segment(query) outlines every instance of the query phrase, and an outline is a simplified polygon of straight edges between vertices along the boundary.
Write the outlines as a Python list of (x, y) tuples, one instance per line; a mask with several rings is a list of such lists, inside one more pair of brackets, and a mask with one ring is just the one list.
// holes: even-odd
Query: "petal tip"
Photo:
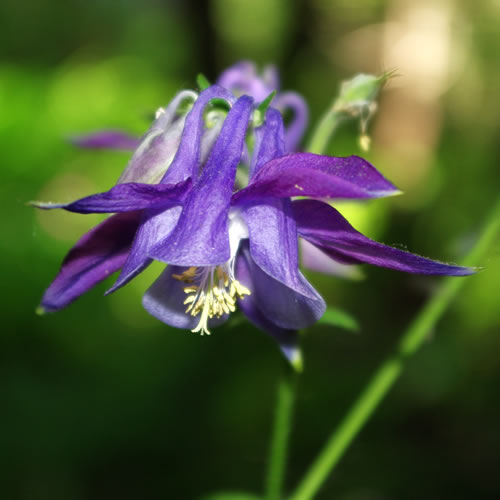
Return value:
[(438, 274), (450, 276), (455, 277), (464, 277), (476, 274), (485, 269), (481, 267), (477, 267), (469, 266), (471, 267), (460, 266), (452, 264), (444, 264), (444, 266), (448, 267), (448, 271), (440, 273), (433, 273)]
[(25, 205), (41, 209), (44, 209), (61, 208), (62, 205), (60, 203), (52, 202), (47, 202), (32, 200), (31, 200), (27, 202), (26, 201)]
[(467, 276), (476, 274), (485, 270), (485, 268), (480, 266), (472, 266), (468, 267), (462, 267), (462, 273), (459, 275), (463, 276)]
[(381, 198), (393, 197), (403, 195), (404, 193), (403, 191), (395, 187), (393, 189), (379, 190), (375, 191), (371, 191), (370, 194), (372, 197)]
[(302, 373), (304, 368), (303, 358), (301, 350), (297, 347), (290, 353), (288, 353), (288, 359), (293, 370), (298, 373)]
[(399, 196), (404, 194), (404, 191), (401, 190), (396, 188), (395, 190), (391, 192), (386, 192), (389, 193), (384, 196)]
[(41, 305), (39, 305), (35, 310), (35, 314), (39, 316), (44, 316), (48, 311)]

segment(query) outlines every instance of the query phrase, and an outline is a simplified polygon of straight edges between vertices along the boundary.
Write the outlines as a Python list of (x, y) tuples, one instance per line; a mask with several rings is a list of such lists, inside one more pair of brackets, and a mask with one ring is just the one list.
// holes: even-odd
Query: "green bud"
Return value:
[(360, 113), (363, 109), (368, 109), (375, 104), (375, 100), (379, 91), (387, 80), (394, 76), (395, 71), (390, 71), (378, 76), (363, 74), (359, 74), (349, 80), (342, 82), (340, 90), (339, 97), (334, 101), (333, 110), (337, 112), (343, 112), (356, 115)]

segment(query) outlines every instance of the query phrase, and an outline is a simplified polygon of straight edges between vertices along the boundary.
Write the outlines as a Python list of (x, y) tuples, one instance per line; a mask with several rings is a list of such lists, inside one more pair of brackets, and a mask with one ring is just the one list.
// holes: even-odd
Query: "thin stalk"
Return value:
[[(443, 281), (438, 292), (432, 296), (411, 324), (403, 335), (394, 354), (384, 361), (374, 374), (368, 384), (335, 430), (293, 494), (289, 500), (308, 500), (313, 498), (357, 435), (372, 415), (384, 397), (396, 381), (403, 370), (407, 359), (417, 351), (428, 337), (430, 332), (467, 280), (463, 278), (446, 277)], [(482, 234), (475, 246), (464, 260), (464, 265), (470, 266), (475, 264), (481, 260), (492, 243), (500, 230), (500, 199), (489, 217)]]
[[(291, 431), (292, 415), (295, 397), (296, 374), (289, 366), (285, 366), (282, 376), (278, 384), (276, 409), (271, 442), (268, 472), (266, 477), (265, 500), (281, 500), (283, 493), (283, 486), (285, 475), (288, 446), (288, 438)], [(306, 150), (310, 152), (321, 153), (325, 150), (335, 131), (341, 119), (340, 114), (331, 110), (324, 115), (313, 133), (309, 146)]]
[(288, 439), (291, 431), (292, 415), (295, 397), (296, 375), (289, 366), (285, 366), (283, 374), (278, 384), (277, 397), (277, 402), (271, 443), (268, 473), (266, 483), (266, 500), (280, 500), (282, 497), (283, 485), (285, 477), (285, 473), (288, 447)]
[(326, 151), (328, 144), (335, 132), (338, 126), (345, 116), (346, 115), (331, 109), (321, 119), (314, 131), (307, 148), (305, 150), (312, 153), (322, 154)]

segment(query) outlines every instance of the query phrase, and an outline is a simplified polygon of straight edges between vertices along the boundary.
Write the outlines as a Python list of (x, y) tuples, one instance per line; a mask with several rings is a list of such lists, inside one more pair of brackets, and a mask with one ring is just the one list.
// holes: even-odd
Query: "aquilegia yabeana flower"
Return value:
[[(143, 304), (148, 312), (168, 325), (208, 334), (212, 327), (223, 323), (237, 307), (256, 325), (274, 336), (289, 359), (296, 358), (296, 331), (310, 326), (322, 316), (326, 307), (322, 298), (299, 271), (298, 236), (302, 237), (329, 257), (344, 264), (366, 263), (412, 273), (461, 276), (472, 273), (471, 269), (440, 263), (374, 242), (357, 232), (332, 206), (318, 199), (334, 198), (367, 199), (394, 195), (399, 191), (369, 163), (358, 156), (342, 158), (303, 153), (287, 153), (286, 134), (281, 112), (269, 106), (261, 124), (256, 126), (253, 118), (256, 108), (254, 97), (244, 94), (239, 97), (220, 85), (213, 85), (199, 94), (189, 91), (179, 93), (167, 108), (158, 111), (154, 123), (138, 144), (128, 165), (117, 184), (107, 192), (89, 196), (67, 204), (34, 203), (42, 209), (60, 208), (77, 213), (110, 213), (114, 214), (81, 238), (65, 259), (59, 273), (42, 298), (41, 307), (44, 311), (56, 311), (67, 305), (112, 273), (121, 269), (119, 277), (107, 294), (124, 285), (144, 269), (153, 259), (169, 265), (144, 295)], [(237, 183), (237, 172), (243, 157), (248, 159), (248, 184)], [(269, 89), (249, 92), (260, 101)], [(180, 105), (188, 101), (193, 105), (188, 112), (179, 112)], [(253, 135), (253, 148), (248, 152), (245, 140)]]

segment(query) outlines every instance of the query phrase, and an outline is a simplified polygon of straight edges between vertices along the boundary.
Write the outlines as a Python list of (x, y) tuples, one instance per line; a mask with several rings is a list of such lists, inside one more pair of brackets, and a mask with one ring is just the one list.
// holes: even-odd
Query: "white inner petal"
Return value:
[(230, 243), (231, 261), (235, 257), (241, 240), (249, 237), (248, 227), (239, 210), (237, 209), (230, 209), (229, 216), (229, 239)]
[(175, 118), (177, 110), (181, 104), (185, 101), (189, 99), (196, 101), (198, 95), (196, 92), (189, 90), (185, 90), (178, 93), (164, 110), (164, 113), (161, 113), (157, 118), (157, 123), (154, 125), (160, 129), (160, 130), (165, 131), (167, 127), (171, 125)]

